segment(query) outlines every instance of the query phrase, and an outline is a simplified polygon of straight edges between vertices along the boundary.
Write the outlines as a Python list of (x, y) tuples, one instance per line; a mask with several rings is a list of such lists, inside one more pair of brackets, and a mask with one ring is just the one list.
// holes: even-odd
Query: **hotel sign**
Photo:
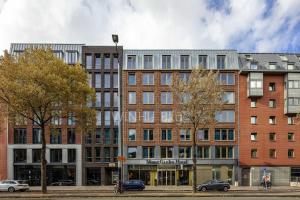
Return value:
[(173, 159), (169, 159), (155, 160), (149, 159), (145, 161), (147, 162), (145, 163), (150, 164), (165, 164), (176, 165), (187, 164), (187, 160)]

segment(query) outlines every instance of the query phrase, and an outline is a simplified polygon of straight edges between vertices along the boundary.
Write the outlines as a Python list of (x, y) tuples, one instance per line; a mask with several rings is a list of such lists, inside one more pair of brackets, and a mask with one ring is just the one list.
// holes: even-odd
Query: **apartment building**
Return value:
[(90, 105), (97, 110), (97, 127), (95, 131), (96, 132), (86, 133), (82, 142), (83, 156), (82, 162), (83, 166), (82, 176), (84, 185), (111, 185), (118, 179), (119, 175), (118, 165), (117, 161), (118, 153), (119, 140), (121, 132), (119, 122), (120, 110), (121, 84), (120, 77), (122, 66), (123, 47), (116, 48), (115, 46), (82, 46), (82, 64), (88, 74), (90, 87), (95, 88), (96, 94), (96, 101)]
[[(46, 139), (47, 147), (46, 152), (48, 184), (61, 180), (72, 180), (77, 185), (82, 185), (82, 164), (81, 159), (82, 155), (81, 148), (81, 134), (75, 130), (75, 121), (72, 117), (67, 119), (56, 119), (51, 122), (54, 128), (46, 127)], [(40, 185), (40, 170), (41, 136), (41, 132), (38, 126), (30, 121), (23, 120), (15, 124), (9, 123), (7, 131), (3, 131), (1, 137), (7, 137), (7, 175), (5, 178), (9, 179), (24, 180), (28, 180), (30, 185)], [(21, 54), (26, 48), (51, 48), (56, 56), (65, 62), (71, 65), (81, 61), (82, 44), (42, 44), (15, 43), (11, 44), (10, 53), (13, 55)], [(4, 143), (3, 139), (0, 143)]]
[(271, 175), (271, 180), (273, 185), (289, 185), (293, 182), (299, 181), (300, 173), (300, 148), (299, 144), (300, 138), (300, 132), (299, 125), (296, 126), (295, 115), (300, 112), (300, 54), (294, 54), (256, 53), (243, 53), (239, 55), (240, 70), (239, 83), (239, 101), (240, 107), (239, 111), (240, 121), (240, 132), (239, 149), (240, 151), (239, 164), (241, 168), (240, 181), (242, 185), (248, 185), (253, 186), (259, 184), (263, 175), (267, 173)]
[(224, 110), (217, 114), (216, 118), (218, 122), (215, 127), (200, 130), (197, 135), (197, 183), (213, 179), (221, 179), (230, 181), (231, 183), (237, 179), (238, 139), (238, 75), (239, 69), (237, 52), (233, 50), (124, 50), (124, 63), (122, 79), (123, 85), (123, 121), (122, 126), (124, 153), (126, 157), (125, 167), (125, 179), (142, 179), (146, 185), (191, 185), (192, 181), (191, 138), (191, 126), (182, 126), (175, 121), (179, 119), (176, 112), (177, 101), (173, 98), (170, 88), (173, 77), (178, 76), (186, 80), (193, 67), (199, 66), (220, 72), (219, 79), (225, 90), (224, 99), (226, 103)]

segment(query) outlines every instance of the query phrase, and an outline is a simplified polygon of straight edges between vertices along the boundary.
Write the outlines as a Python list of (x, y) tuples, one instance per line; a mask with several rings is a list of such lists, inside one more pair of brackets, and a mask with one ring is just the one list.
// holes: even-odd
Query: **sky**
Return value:
[(115, 33), (119, 35), (119, 45), (123, 45), (125, 49), (235, 49), (241, 52), (300, 52), (300, 0), (0, 0), (0, 55), (4, 49), (9, 49), (10, 43), (18, 42), (47, 43), (83, 43), (89, 45), (113, 45), (110, 34)]

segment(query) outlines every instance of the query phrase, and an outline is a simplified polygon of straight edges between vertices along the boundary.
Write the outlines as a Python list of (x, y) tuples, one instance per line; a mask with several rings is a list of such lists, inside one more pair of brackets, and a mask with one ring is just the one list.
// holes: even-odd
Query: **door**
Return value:
[(175, 185), (175, 170), (160, 170), (162, 171), (158, 171), (158, 185)]
[(250, 168), (243, 168), (242, 171), (242, 186), (250, 186)]

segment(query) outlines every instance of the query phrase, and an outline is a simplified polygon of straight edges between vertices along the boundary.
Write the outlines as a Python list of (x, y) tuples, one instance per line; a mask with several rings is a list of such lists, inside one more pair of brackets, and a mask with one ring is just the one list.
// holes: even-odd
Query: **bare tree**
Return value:
[(173, 85), (171, 87), (174, 97), (178, 103), (176, 112), (180, 114), (182, 123), (188, 123), (192, 128), (192, 158), (193, 164), (192, 168), (193, 172), (193, 192), (196, 193), (196, 181), (197, 177), (196, 162), (196, 135), (199, 129), (210, 126), (215, 123), (215, 116), (216, 112), (220, 111), (223, 105), (222, 97), (223, 93), (222, 87), (219, 83), (218, 78), (218, 73), (210, 70), (205, 70), (201, 68), (194, 68), (188, 78), (184, 80), (177, 76), (174, 79)]

